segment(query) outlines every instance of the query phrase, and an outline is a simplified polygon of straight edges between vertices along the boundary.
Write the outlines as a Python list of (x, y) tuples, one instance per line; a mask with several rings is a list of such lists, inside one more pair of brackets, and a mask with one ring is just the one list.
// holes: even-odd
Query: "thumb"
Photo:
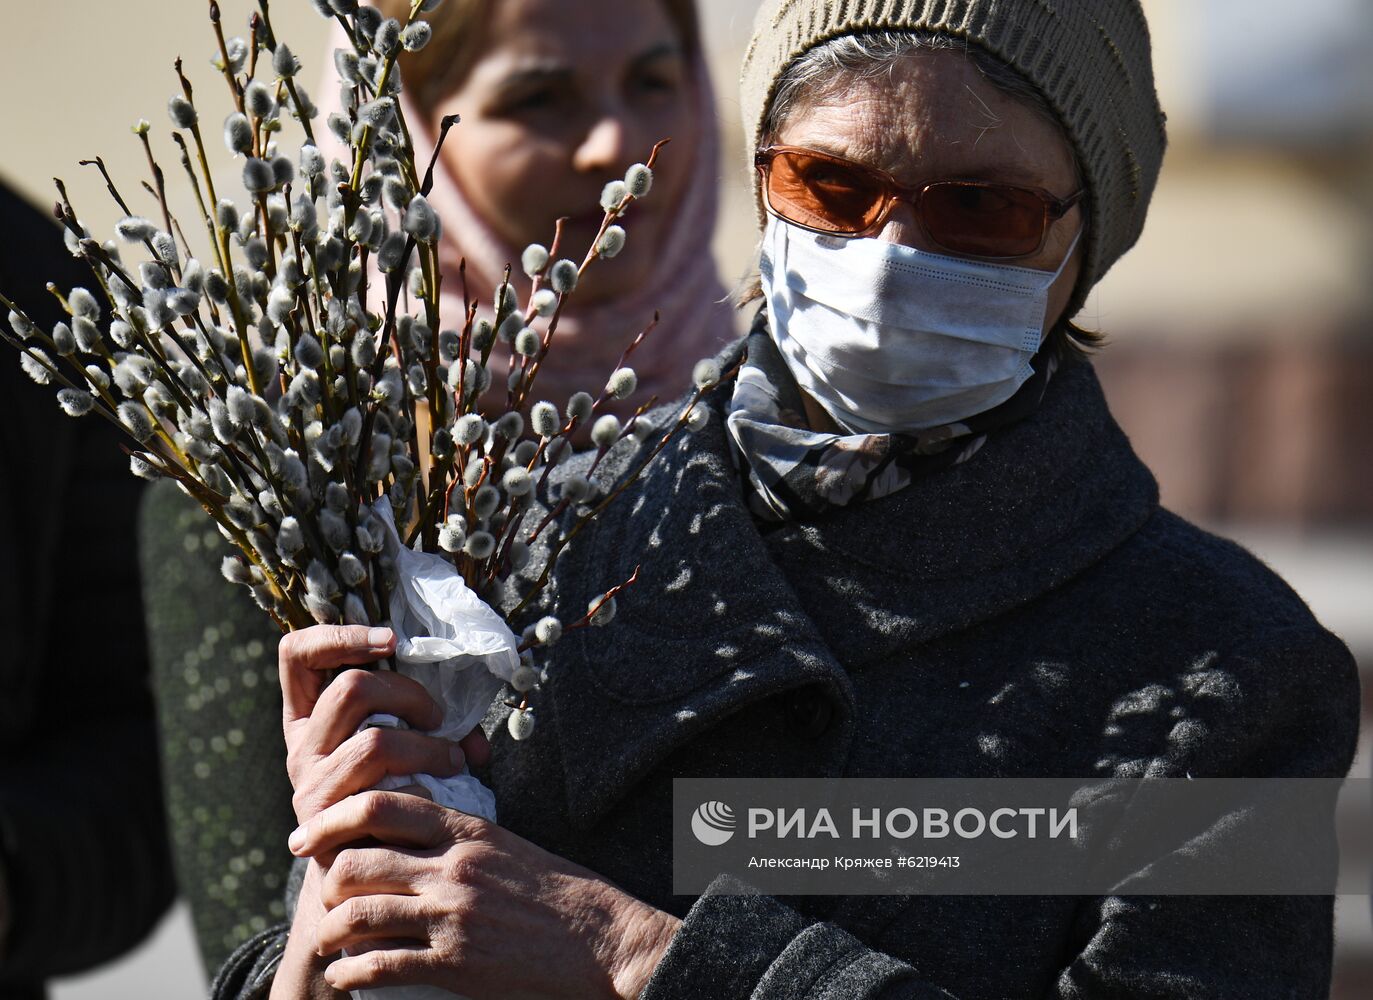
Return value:
[(327, 680), (324, 672), (348, 665), (364, 665), (384, 658), (394, 652), (397, 638), (390, 629), (377, 627), (316, 625), (302, 630), (289, 632), (282, 639), (278, 648), (279, 676), (283, 697), (284, 722), (291, 723), (309, 716)]
[(490, 762), (490, 743), (482, 727), (479, 725), (459, 741), (459, 745), (462, 749), (469, 764), (482, 767)]

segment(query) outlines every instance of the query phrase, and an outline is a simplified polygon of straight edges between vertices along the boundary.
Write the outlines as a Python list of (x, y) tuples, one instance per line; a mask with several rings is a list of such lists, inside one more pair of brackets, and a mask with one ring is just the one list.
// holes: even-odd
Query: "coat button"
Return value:
[(788, 700), (786, 709), (789, 724), (796, 734), (807, 739), (817, 739), (824, 734), (829, 727), (833, 714), (833, 707), (830, 699), (813, 687), (807, 687), (791, 695)]

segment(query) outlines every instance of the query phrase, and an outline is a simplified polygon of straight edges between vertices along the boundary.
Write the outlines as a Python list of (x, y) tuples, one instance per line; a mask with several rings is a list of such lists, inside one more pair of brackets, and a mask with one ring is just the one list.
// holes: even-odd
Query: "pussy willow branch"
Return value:
[[(656, 328), (660, 322), (660, 314), (655, 311), (652, 321), (636, 336), (622, 353), (615, 367), (615, 371), (624, 367), (633, 354)], [(598, 413), (611, 397), (608, 384), (593, 404), (592, 411), (593, 416)]]
[[(629, 476), (622, 481), (597, 505), (553, 544), (541, 575), (532, 588), (511, 612), (509, 618), (513, 620), (546, 588), (553, 568), (562, 552), (575, 536), (580, 533), (590, 521), (597, 517), (642, 476), (648, 466), (685, 425), (692, 411), (710, 387), (697, 389), (673, 426)], [(737, 371), (738, 365), (729, 374)], [(727, 376), (722, 376), (722, 383)]]
[[(142, 402), (136, 403), (147, 412), (152, 422), (154, 433), (169, 451), (184, 465), (190, 465), (189, 458), (168, 433), (156, 415)], [(84, 366), (68, 357), (64, 359), (76, 370), (91, 391), (103, 399), (112, 410), (117, 409), (117, 405), (107, 388), (94, 380)], [(115, 367), (115, 360), (107, 346), (101, 343), (94, 353), (104, 361), (112, 372)], [(49, 282), (46, 289), (56, 297), (64, 309), (70, 314), (72, 310), (66, 299), (62, 296), (53, 283)], [(52, 338), (40, 329), (36, 334), (47, 348), (60, 355)]]
[(160, 470), (181, 484), (215, 522), (231, 535), (237, 548), (263, 575), (267, 585), (289, 613), (287, 622), (268, 608), (268, 612), (283, 632), (314, 624), (313, 619), (293, 598), (290, 588), (277, 579), (272, 566), (261, 555), (246, 533), (231, 523), (222, 513), (222, 505), (215, 502), (217, 496), (184, 469), (164, 460)]
[[(312, 127), (308, 117), (304, 114), (297, 86), (293, 77), (288, 77), (284, 81), (287, 90), (291, 97), (293, 105), (297, 112), (297, 118), (309, 144), (316, 145)], [(276, 35), (271, 23), (269, 9), (271, 0), (257, 0), (268, 47), (274, 52), (278, 46)]]
[[(396, 309), (402, 282), (398, 271), (387, 275), (387, 304), (385, 318), (379, 330), (374, 335), (378, 336), (376, 357), (368, 371), (375, 386), (384, 372), (386, 358), (390, 350), (396, 322)], [(357, 449), (357, 462), (360, 468), (366, 468), (378, 406), (367, 407)], [(407, 242), (402, 258), (402, 267), (410, 258), (415, 242), (412, 236)]]
[[(146, 354), (158, 368), (168, 389), (177, 397), (177, 403), (189, 412), (206, 413), (205, 407), (194, 403), (194, 395), (170, 366), (165, 356), (150, 336), (134, 326), (134, 334)], [(272, 489), (283, 509), (290, 509), (279, 484), (271, 475), (267, 458), (254, 428), (245, 428), (244, 436), (256, 453), (260, 464), (254, 470)], [(135, 292), (142, 292), (113, 260), (106, 251), (92, 240), (83, 237), (80, 243), (89, 263), (94, 264), (93, 257), (116, 274)], [(156, 331), (170, 336), (206, 379), (212, 392), (218, 380), (201, 363), (196, 353), (181, 341), (173, 327), (164, 327)], [(63, 183), (58, 179), (57, 185), (62, 198), (57, 214), (67, 228), (76, 235), (80, 236), (80, 227)], [(166, 433), (159, 420), (153, 419), (156, 433), (181, 464), (190, 467), (189, 459)], [(94, 161), (105, 178), (110, 193), (127, 212), (127, 208), (101, 160)], [(242, 468), (240, 463), (247, 459), (231, 445), (222, 445), (223, 451), (233, 464)], [(112, 410), (117, 405), (106, 389), (90, 383)], [(94, 265), (92, 269), (112, 308), (115, 300)], [(102, 342), (100, 352), (109, 367), (114, 369), (114, 359)], [(185, 321), (189, 330), (201, 321), (197, 314), (193, 320), (188, 317)], [(83, 377), (88, 379), (84, 369), (77, 366)], [(225, 383), (229, 382), (227, 373), (223, 373)], [(148, 249), (155, 253), (149, 242)], [(202, 326), (201, 333), (208, 337)], [(117, 426), (124, 426), (116, 419)]]
[(656, 394), (652, 399), (640, 406), (632, 418), (622, 426), (614, 442), (606, 446), (600, 448), (597, 455), (588, 471), (588, 477), (594, 474), (599, 467), (602, 461), (614, 446), (631, 434), (637, 422), (656, 402)]
[[(212, 247), (215, 255), (215, 262), (223, 272), (226, 264), (220, 257), (217, 233), (214, 220), (207, 208), (200, 183), (190, 159), (190, 152), (180, 131), (173, 130), (172, 137), (179, 149), (182, 166), (189, 180)], [(218, 307), (211, 301), (210, 311), (215, 323), (219, 322)]]
[[(95, 165), (106, 182), (107, 190), (126, 216), (130, 216), (134, 214), (120, 194), (111, 177), (105, 165), (102, 157), (97, 156), (91, 159), (78, 160), (78, 165), (85, 166)], [(57, 183), (61, 184), (60, 179), (55, 179)]]
[[(253, 393), (260, 396), (262, 392), (252, 360), (252, 353), (247, 321), (244, 314), (233, 266), (228, 232), (215, 217), (214, 223), (222, 272), (230, 290), (228, 302), (243, 359), (248, 385)], [(203, 177), (212, 204), (218, 206), (218, 200), (199, 123), (195, 120), (190, 127)], [(185, 99), (194, 106), (193, 87), (183, 71), (182, 59), (178, 58), (174, 65)], [(239, 110), (242, 111), (242, 96), (237, 87), (227, 61), (227, 49), (223, 49), (227, 76)], [(222, 31), (219, 26), (218, 5), (211, 0), (211, 19), (222, 42)]]
[[(429, 402), (434, 426), (438, 426), (442, 412), (441, 400), (444, 388), (436, 374), (439, 361), (440, 307), (442, 280), (436, 241), (421, 248), (421, 264), (424, 280), (424, 302), (431, 339), (429, 355), (425, 365), (426, 378), (430, 392)], [(433, 549), (436, 539), (436, 528), (425, 510), (424, 496), (428, 494), (430, 510), (437, 492), (443, 491), (455, 458), (451, 457), (433, 463), (426, 486), (417, 499), (420, 510), (418, 523), (423, 527), (426, 548)], [(432, 190), (436, 166), (450, 130), (461, 121), (455, 113), (442, 118), (438, 137), (422, 182), (419, 186), (419, 193), (427, 197)], [(411, 149), (408, 128), (403, 140), (406, 147)], [(404, 129), (404, 118), (398, 111), (397, 118)], [(461, 355), (457, 363), (461, 364), (466, 355)]]
[[(152, 151), (147, 132), (140, 130), (138, 135), (146, 155), (148, 164), (154, 178), (156, 199), (162, 211), (163, 215), (165, 230), (170, 234), (180, 226), (174, 226), (174, 220), (166, 196), (164, 172), (156, 160)], [(177, 263), (173, 268), (179, 276), (181, 267)], [(190, 249), (187, 245), (186, 250), (189, 255)]]
[[(6, 333), (5, 340), (22, 351), (43, 367), (66, 388), (90, 393), (106, 405), (111, 416), (117, 412), (118, 404), (107, 388), (92, 378), (83, 365), (71, 358), (64, 358), (81, 380), (79, 385), (62, 374), (56, 362), (45, 362), (24, 342), (18, 341)], [(189, 459), (175, 443), (154, 415), (149, 413), (155, 435), (175, 458), (184, 464), (189, 463)], [(50, 335), (38, 328), (33, 335), (49, 351), (61, 357)], [(8, 310), (25, 315), (11, 300), (0, 294), (0, 304)], [(129, 433), (123, 422), (114, 417), (116, 423), (125, 433)], [(106, 351), (108, 364), (112, 360)]]
[[(78, 245), (111, 307), (115, 304), (114, 297), (96, 264), (108, 261), (109, 265), (131, 289), (138, 291), (131, 280), (114, 262), (108, 253), (101, 247), (95, 255), (87, 251), (88, 244), (96, 246), (93, 240), (82, 239), (81, 229), (64, 184), (58, 179), (57, 185), (61, 198), (55, 213), (67, 229), (79, 239)], [(143, 343), (145, 350), (160, 370), (168, 387), (177, 398), (178, 404), (190, 411), (196, 409), (191, 399), (193, 395), (170, 367), (162, 354), (141, 331), (135, 329), (135, 334)], [(96, 351), (113, 371), (115, 364), (114, 358), (102, 339)], [(63, 308), (70, 312), (70, 306), (62, 299)], [(48, 289), (55, 293), (55, 287), (50, 284)]]
[[(587, 612), (582, 618), (571, 624), (563, 627), (563, 635), (581, 628), (589, 627), (595, 617), (605, 605), (612, 601), (627, 589), (637, 583), (641, 567), (637, 564), (630, 577), (603, 594), (599, 599), (592, 603)], [(523, 653), (539, 646), (539, 643), (524, 641), (517, 648), (517, 653)]]
[(219, 48), (222, 65), (222, 71), (231, 92), (236, 108), (241, 114), (244, 110), (243, 89), (234, 75), (221, 22), (221, 14), (219, 4), (214, 0), (210, 0), (209, 7), (209, 16)]
[[(41, 366), (65, 388), (93, 393), (97, 402), (94, 410), (126, 434), (126, 430), (115, 414), (112, 397), (106, 392), (101, 392), (98, 383), (93, 382), (83, 368), (78, 370), (82, 380), (79, 384), (66, 377), (50, 356), (45, 358), (26, 342), (18, 339), (0, 326), (0, 339)], [(0, 293), (0, 305), (7, 310), (22, 314), (18, 306)], [(48, 337), (43, 345), (51, 350), (51, 341)]]
[[(362, 151), (367, 149), (372, 139), (372, 126), (366, 124), (357, 145), (358, 153), (356, 157), (349, 187), (355, 192), (359, 189), (362, 178), (362, 170), (367, 157)], [(387, 91), (390, 78), (402, 47), (397, 45), (393, 51), (384, 58), (381, 72), (376, 85), (377, 94), (383, 94)], [(403, 27), (408, 27), (418, 15), (424, 0), (412, 0), (412, 5)]]
[[(567, 295), (560, 292), (559, 300), (542, 341), (540, 352), (528, 370), (527, 378), (522, 381), (518, 395), (512, 394), (512, 408), (521, 409), (527, 402), (543, 360), (547, 355), (552, 343)], [(619, 204), (607, 210), (596, 235), (578, 270), (579, 281), (591, 264), (601, 256), (601, 243), (606, 232), (636, 199), (632, 194), (626, 194)], [(668, 138), (659, 141), (653, 147), (646, 163), (647, 169), (652, 170), (662, 149), (672, 141)]]
[[(444, 278), (433, 241), (406, 237), (399, 267), (387, 273), (384, 316), (366, 313), (368, 249), (351, 229), (362, 204), (359, 187), (368, 162), (372, 161), (371, 142), (384, 126), (398, 133), (389, 150), (409, 190), (428, 196), (443, 142), (457, 118), (446, 118), (422, 180), (408, 123), (391, 94), (402, 46), (383, 56), (340, 17), (358, 54), (367, 56), (371, 72), (354, 89), (360, 104), (367, 92), (394, 104), (394, 125), (359, 127), (359, 114), (351, 113), (358, 141), (350, 143), (354, 161), (338, 196), (347, 222), (337, 268), (321, 269), (317, 241), (288, 226), (278, 226), (266, 192), (250, 192), (253, 213), (244, 213), (242, 233), (256, 228), (266, 252), (260, 261), (256, 244), (245, 249), (244, 258), (251, 266), (252, 282), (244, 282), (233, 260), (231, 228), (220, 223), (219, 201), (198, 116), (173, 136), (205, 226), (223, 282), (214, 299), (203, 290), (195, 311), (170, 318), (156, 328), (126, 310), (143, 299), (143, 285), (95, 240), (85, 235), (63, 191), (63, 219), (113, 312), (130, 326), (116, 342), (140, 358), (136, 375), (158, 385), (157, 393), (143, 398), (130, 389), (127, 403), (118, 403), (109, 376), (120, 362), (111, 351), (115, 340), (94, 339), (75, 355), (65, 333), (58, 337), (68, 354), (57, 351), (51, 334), (37, 332), (30, 344), (17, 345), (29, 358), (29, 370), (71, 390), (84, 383), (91, 400), (63, 400), (72, 411), (88, 407), (120, 427), (130, 417), (129, 435), (145, 433), (129, 406), (137, 407), (151, 426), (142, 459), (196, 498), (241, 551), (250, 566), (259, 601), (274, 607), (273, 618), (285, 628), (307, 625), (325, 611), (306, 603), (304, 561), (315, 557), (332, 567), (335, 557), (313, 515), (314, 501), (299, 493), (286, 469), (273, 473), (274, 447), (291, 448), (309, 464), (316, 430), (338, 428), (345, 407), (358, 406), (363, 420), (356, 446), (344, 446), (327, 469), (356, 499), (364, 501), (377, 496), (357, 472), (376, 446), (376, 427), (385, 412), (397, 462), (389, 474), (378, 476), (375, 489), (392, 493), (401, 527), (412, 510), (431, 550), (438, 525), (433, 513), (440, 502), (446, 515), (457, 487), (470, 522), (475, 518), (474, 494), (497, 476), (519, 438), (501, 435), (489, 446), (445, 446), (435, 451), (435, 435), (449, 429), (456, 415), (479, 411), (481, 393), (469, 392), (473, 331), (477, 313), (462, 266), (464, 317), (455, 360), (441, 350), (440, 302)], [(269, 426), (241, 414), (232, 418), (236, 429), (186, 432), (175, 413), (209, 419), (244, 381), (259, 408), (270, 385), (260, 386), (252, 327), (259, 305), (272, 320), (285, 357), (275, 369), (285, 391), (288, 378), (319, 377), (318, 396), (313, 383), (300, 382), (309, 397), (275, 409)], [(164, 286), (147, 267), (162, 268), (169, 284), (182, 285), (184, 257), (193, 259), (192, 246), (169, 205), (164, 172), (153, 151), (145, 125), (137, 129), (152, 179), (141, 183), (157, 203), (177, 256), (162, 259), (157, 248), (167, 249), (162, 236), (140, 240), (151, 256), (142, 275), (155, 288)], [(255, 80), (263, 51), (283, 56), (271, 23), (270, 0), (256, 0), (260, 11), (252, 16), (246, 79), (235, 72), (216, 1), (208, 6), (224, 78), (238, 112), (246, 110), (248, 81)], [(510, 496), (489, 521), (499, 543), (489, 560), (454, 559), (474, 586), (485, 569), (498, 576), (524, 533), (530, 499)], [(569, 293), (559, 293), (550, 324), (533, 359), (512, 356), (511, 375), (504, 389), (521, 413), (554, 336)], [(398, 298), (412, 278), (418, 279), (429, 343), (399, 336)], [(384, 577), (374, 553), (366, 553), (366, 585), (348, 586), (348, 601), (363, 600), (371, 620), (388, 613)], [(293, 110), (308, 140), (314, 139), (292, 71), (275, 78), (275, 104), (283, 112)], [(352, 352), (354, 308), (363, 309), (362, 329), (374, 339), (375, 357), (362, 376)], [(253, 155), (267, 160), (272, 135), (284, 120), (279, 113), (251, 118)], [(548, 481), (550, 446), (562, 455), (558, 434), (529, 445), (519, 442), (526, 472), (533, 474), (542, 459), (548, 462), (540, 485)], [(628, 195), (608, 211), (577, 272), (579, 278), (600, 255), (603, 236), (635, 198)], [(301, 550), (288, 554), (279, 549), (275, 517), (299, 514)], [(543, 580), (568, 540), (643, 472), (641, 466), (556, 544)], [(295, 353), (303, 331), (320, 343), (324, 353), (317, 368)], [(227, 305), (237, 339), (242, 371), (220, 328), (220, 309)], [(87, 161), (99, 169), (110, 193), (127, 217), (135, 216), (113, 182), (102, 160)], [(456, 390), (450, 394), (439, 374), (443, 359), (459, 364)], [(174, 66), (186, 101), (195, 109), (194, 91), (179, 59)], [(419, 441), (420, 396), (434, 420), (426, 441)], [(277, 270), (289, 257), (308, 277), (298, 284)], [(239, 505), (259, 501), (271, 516), (245, 520)], [(352, 503), (344, 512), (349, 534), (357, 532), (360, 508)], [(330, 322), (330, 307), (346, 302), (343, 328)], [(389, 381), (399, 375), (397, 395), (375, 392), (383, 377)], [(296, 217), (289, 183), (282, 192), (288, 221)], [(652, 328), (650, 324), (621, 355), (621, 367)], [(405, 27), (414, 23), (425, 0), (412, 0)], [(310, 174), (310, 206), (324, 193)], [(502, 297), (503, 314), (519, 309), (514, 297)], [(591, 406), (593, 416), (609, 398), (604, 389)], [(585, 422), (570, 417), (563, 430), (564, 437)], [(623, 440), (644, 412), (643, 407), (618, 436)], [(678, 431), (700, 398), (697, 394), (677, 424)], [(562, 219), (554, 235), (554, 257), (562, 240)], [(534, 325), (532, 301), (526, 305), (525, 325)], [(185, 130), (190, 132), (198, 164), (193, 164)], [(309, 485), (318, 491), (317, 475), (308, 466)], [(209, 453), (188, 443), (194, 439), (211, 445)], [(548, 279), (539, 274), (532, 283), (537, 292)], [(650, 462), (667, 442), (668, 434), (646, 460)], [(490, 364), (489, 347), (481, 352), (483, 368)], [(72, 303), (57, 294), (65, 309), (75, 315)], [(66, 366), (75, 369), (77, 382), (63, 373)], [(425, 391), (418, 391), (420, 369), (424, 372)], [(413, 461), (413, 474), (399, 456)], [(661, 142), (648, 159), (653, 166)], [(41, 343), (53, 357), (37, 350)]]
[[(105, 180), (107, 190), (126, 216), (130, 216), (134, 214), (123, 198), (114, 182), (102, 157), (97, 156), (93, 159), (79, 160), (77, 165), (84, 166), (95, 166)], [(153, 260), (166, 271), (166, 265), (162, 263), (150, 239), (144, 239), (142, 244), (152, 256)], [(67, 197), (64, 182), (59, 178), (54, 178), (54, 182), (65, 201)]]

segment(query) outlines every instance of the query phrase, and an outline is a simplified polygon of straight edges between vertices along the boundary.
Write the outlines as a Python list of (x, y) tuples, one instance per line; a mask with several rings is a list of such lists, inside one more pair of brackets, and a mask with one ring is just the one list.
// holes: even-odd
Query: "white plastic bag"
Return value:
[[(432, 734), (455, 742), (476, 728), (501, 690), (502, 681), (510, 681), (519, 665), (518, 640), (498, 614), (471, 590), (451, 563), (439, 555), (408, 549), (399, 539), (389, 501), (383, 497), (371, 508), (386, 530), (385, 553), (395, 561), (400, 584), (390, 597), (390, 626), (397, 636), (396, 671), (420, 682), (444, 709), (444, 721)], [(460, 775), (441, 779), (428, 775), (388, 776), (375, 787), (385, 790), (418, 783), (427, 789), (436, 803), (496, 821), (495, 795), (464, 767)], [(451, 1000), (457, 995), (436, 987), (407, 986), (351, 992), (354, 1000)], [(372, 715), (362, 726), (405, 726), (393, 715)]]

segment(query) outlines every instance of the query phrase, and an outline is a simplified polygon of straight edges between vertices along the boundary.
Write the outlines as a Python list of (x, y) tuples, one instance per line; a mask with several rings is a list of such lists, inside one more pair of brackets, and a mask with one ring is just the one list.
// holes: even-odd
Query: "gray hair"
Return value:
[(902, 58), (915, 51), (961, 51), (990, 84), (1034, 111), (1060, 131), (1073, 153), (1073, 163), (1079, 182), (1086, 176), (1060, 117), (1043, 93), (1017, 70), (982, 47), (944, 33), (883, 31), (839, 36), (810, 49), (787, 66), (777, 81), (761, 131), (765, 141), (773, 141), (790, 118), (813, 101), (832, 96), (856, 80), (871, 80), (890, 73)]

